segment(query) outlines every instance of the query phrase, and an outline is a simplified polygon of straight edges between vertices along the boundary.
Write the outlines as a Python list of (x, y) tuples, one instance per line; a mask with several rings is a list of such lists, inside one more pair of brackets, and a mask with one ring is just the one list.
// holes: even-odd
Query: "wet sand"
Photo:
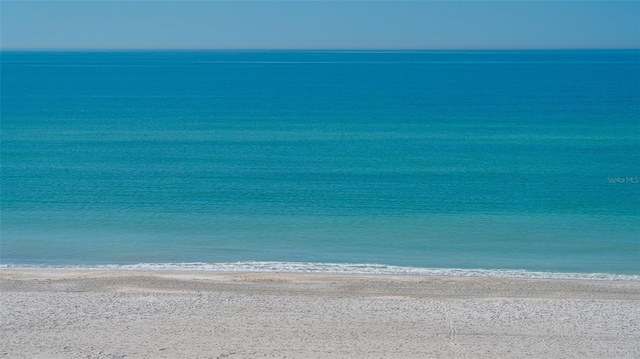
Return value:
[(407, 276), (148, 271), (14, 270), (0, 270), (0, 357), (5, 358), (396, 358), (640, 358), (640, 281), (542, 280)]

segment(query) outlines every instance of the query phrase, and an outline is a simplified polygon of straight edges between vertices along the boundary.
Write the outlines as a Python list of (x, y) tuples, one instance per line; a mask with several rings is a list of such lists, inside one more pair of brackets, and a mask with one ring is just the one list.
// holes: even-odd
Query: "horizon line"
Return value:
[(370, 51), (391, 52), (396, 51), (400, 52), (409, 51), (414, 51), (418, 52), (423, 51), (589, 51), (600, 50), (639, 51), (640, 47), (515, 47), (511, 48), (503, 47), (489, 47), (485, 48), (477, 47), (428, 48), (284, 48), (221, 48), (200, 48), (196, 47), (192, 48), (153, 47), (143, 48), (116, 47), (94, 48), (58, 48), (54, 47), (50, 48), (41, 48), (31, 47), (21, 48), (17, 47), (7, 48), (0, 47), (0, 51), (43, 51), (58, 51), (62, 52), (69, 51), (85, 51), (89, 52), (93, 51), (97, 52), (104, 51), (230, 51), (293, 51), (333, 51), (337, 52), (346, 51), (363, 52)]

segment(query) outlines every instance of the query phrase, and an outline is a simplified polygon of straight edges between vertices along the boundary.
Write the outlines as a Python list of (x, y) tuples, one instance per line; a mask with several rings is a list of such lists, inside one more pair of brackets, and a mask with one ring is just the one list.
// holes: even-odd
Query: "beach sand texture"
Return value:
[(400, 276), (341, 275), (277, 273), (244, 273), (147, 271), (15, 270), (0, 270), (0, 358), (399, 358), (640, 358), (640, 281), (580, 281)]

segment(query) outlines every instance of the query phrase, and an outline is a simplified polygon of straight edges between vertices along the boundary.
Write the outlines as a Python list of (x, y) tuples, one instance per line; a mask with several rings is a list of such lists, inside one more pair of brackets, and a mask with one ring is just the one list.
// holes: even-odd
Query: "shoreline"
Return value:
[(219, 358), (273, 357), (314, 358), (409, 358), (440, 357), (455, 358), (534, 357), (627, 358), (640, 356), (640, 281), (611, 281), (449, 277), (399, 275), (239, 272), (28, 269), (0, 269), (0, 311), (3, 324), (0, 335), (3, 339), (1, 358), (40, 357), (59, 358)]
[(366, 263), (337, 263), (315, 262), (263, 262), (250, 261), (246, 262), (231, 262), (209, 263), (196, 262), (174, 263), (103, 264), (89, 265), (0, 264), (0, 270), (39, 270), (108, 271), (195, 272), (219, 272), (239, 273), (243, 272), (262, 273), (317, 274), (375, 275), (447, 277), (492, 278), (523, 279), (570, 280), (627, 281), (640, 281), (640, 274), (632, 274), (593, 272), (565, 272), (535, 271), (523, 269), (448, 268), (428, 268)]
[[(0, 265), (0, 280), (63, 280), (86, 279), (110, 277), (143, 277), (188, 280), (208, 280), (216, 282), (234, 281), (238, 278), (251, 278), (257, 280), (261, 278), (273, 278), (278, 281), (300, 282), (313, 281), (335, 281), (369, 280), (415, 282), (450, 281), (470, 282), (474, 281), (490, 283), (495, 282), (539, 282), (544, 284), (565, 282), (572, 283), (601, 283), (605, 286), (610, 285), (627, 283), (631, 287), (640, 286), (640, 275), (631, 275), (600, 273), (572, 273), (532, 272), (516, 270), (449, 269), (442, 272), (455, 274), (440, 274), (439, 270), (435, 270), (429, 274), (396, 272), (341, 272), (327, 271), (323, 272), (301, 271), (255, 270), (242, 270), (238, 269), (228, 270), (194, 269), (185, 268), (175, 269), (140, 269), (133, 267), (124, 267), (108, 265), (102, 266), (54, 266), (48, 267), (14, 266)], [(537, 276), (514, 276), (482, 275), (488, 273), (518, 273), (549, 274), (549, 277)], [(580, 277), (574, 275), (585, 275)]]

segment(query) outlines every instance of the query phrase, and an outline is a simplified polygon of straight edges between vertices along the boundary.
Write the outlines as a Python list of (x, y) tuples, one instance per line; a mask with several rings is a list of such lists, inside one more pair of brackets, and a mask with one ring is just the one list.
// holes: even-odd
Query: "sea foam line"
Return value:
[(450, 268), (427, 268), (411, 267), (376, 264), (330, 263), (308, 262), (266, 262), (248, 261), (246, 262), (205, 263), (200, 262), (184, 263), (150, 263), (128, 264), (80, 265), (46, 265), (0, 264), (0, 269), (62, 269), (85, 270), (139, 270), (162, 271), (208, 271), (231, 272), (267, 272), (300, 273), (353, 274), (408, 275), (433, 276), (471, 277), (500, 278), (547, 279), (611, 280), (616, 281), (640, 281), (640, 275), (629, 275), (605, 273), (570, 273), (548, 272), (506, 269), (472, 269)]

